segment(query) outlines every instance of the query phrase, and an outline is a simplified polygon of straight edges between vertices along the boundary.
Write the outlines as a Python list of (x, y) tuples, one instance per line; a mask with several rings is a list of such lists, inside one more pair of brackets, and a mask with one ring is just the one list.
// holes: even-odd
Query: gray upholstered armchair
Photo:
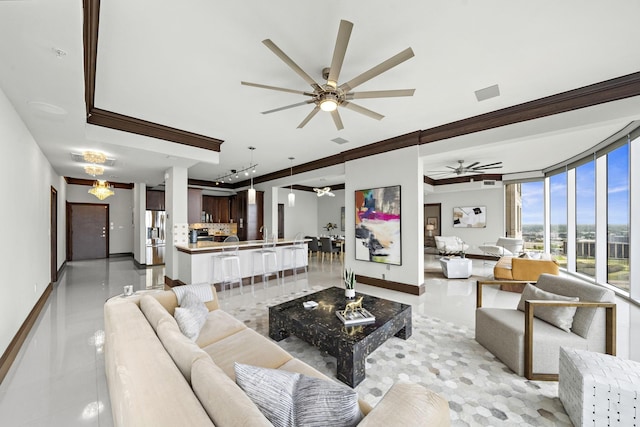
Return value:
[(478, 282), (475, 335), (478, 342), (519, 375), (534, 380), (557, 380), (559, 365), (559, 346), (570, 347), (615, 355), (616, 349), (616, 306), (613, 292), (602, 287), (561, 276), (542, 274), (536, 284), (537, 289), (525, 288), (519, 309), (488, 308), (482, 306), (482, 296), (483, 282)]

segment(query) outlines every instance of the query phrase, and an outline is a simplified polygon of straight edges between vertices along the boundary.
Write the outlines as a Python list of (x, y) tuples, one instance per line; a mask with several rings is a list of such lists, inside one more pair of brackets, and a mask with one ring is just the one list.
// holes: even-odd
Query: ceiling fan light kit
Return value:
[(351, 92), (351, 90), (409, 59), (414, 56), (412, 49), (408, 48), (359, 75), (345, 83), (338, 85), (339, 77), (353, 26), (352, 22), (341, 20), (330, 67), (322, 69), (322, 77), (326, 80), (326, 84), (322, 85), (318, 83), (278, 47), (270, 38), (263, 41), (266, 46), (308, 84), (312, 87), (313, 91), (309, 92), (242, 81), (242, 85), (302, 95), (311, 98), (305, 101), (262, 112), (263, 114), (267, 114), (309, 104), (316, 104), (313, 108), (297, 127), (302, 129), (320, 110), (330, 112), (337, 130), (344, 128), (338, 107), (343, 107), (377, 120), (381, 120), (384, 116), (349, 101), (355, 99), (413, 96), (415, 89), (393, 90), (358, 92)]

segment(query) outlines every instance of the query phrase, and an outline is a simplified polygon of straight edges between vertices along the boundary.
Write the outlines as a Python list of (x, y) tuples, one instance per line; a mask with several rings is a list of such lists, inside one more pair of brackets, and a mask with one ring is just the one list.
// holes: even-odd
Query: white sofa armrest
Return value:
[(410, 383), (395, 383), (369, 414), (359, 423), (357, 427), (371, 427), (396, 425), (406, 427), (420, 427), (424, 426), (435, 427), (450, 427), (450, 415), (448, 401), (436, 393), (418, 384)]

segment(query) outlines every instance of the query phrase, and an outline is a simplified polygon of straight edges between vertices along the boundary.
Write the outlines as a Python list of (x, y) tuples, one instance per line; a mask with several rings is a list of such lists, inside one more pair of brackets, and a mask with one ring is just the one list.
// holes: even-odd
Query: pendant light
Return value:
[[(290, 184), (290, 192), (288, 195), (288, 206), (290, 207), (294, 207), (295, 205), (295, 195), (292, 190), (292, 181)], [(292, 171), (292, 163), (294, 159), (294, 157), (290, 157), (287, 159), (289, 159), (291, 163), (290, 170), (290, 174), (291, 178), (293, 176)]]
[[(253, 205), (257, 204), (256, 203), (256, 191), (253, 187), (253, 175), (251, 175), (251, 185), (249, 190), (248, 191), (248, 204)], [(250, 165), (254, 164), (252, 158), (253, 154), (253, 150), (255, 150), (255, 147), (249, 146), (251, 147), (248, 147), (251, 153), (251, 160)]]

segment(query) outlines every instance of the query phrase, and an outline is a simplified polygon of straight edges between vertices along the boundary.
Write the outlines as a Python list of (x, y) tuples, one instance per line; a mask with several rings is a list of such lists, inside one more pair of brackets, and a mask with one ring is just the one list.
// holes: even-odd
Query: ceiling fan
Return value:
[(330, 197), (334, 197), (336, 195), (335, 194), (331, 192), (331, 188), (329, 187), (325, 187), (323, 188), (314, 188), (312, 189), (316, 192), (318, 197), (322, 197), (322, 196), (326, 195)]
[(315, 104), (313, 109), (297, 127), (302, 128), (321, 110), (330, 112), (336, 128), (341, 131), (344, 127), (337, 107), (343, 107), (377, 120), (381, 120), (385, 116), (353, 103), (349, 101), (356, 99), (413, 96), (415, 89), (351, 92), (354, 88), (411, 58), (415, 55), (410, 47), (348, 81), (338, 85), (338, 81), (353, 26), (352, 22), (341, 20), (330, 68), (323, 69), (323, 78), (326, 79), (326, 84), (319, 84), (287, 55), (273, 42), (269, 39), (263, 40), (264, 44), (307, 83), (311, 86), (312, 91), (303, 91), (241, 81), (242, 85), (297, 94), (309, 97), (307, 100), (297, 103), (262, 112), (262, 114), (268, 114), (308, 104)]
[(445, 171), (426, 171), (436, 174), (444, 174), (442, 175), (454, 174), (458, 176), (468, 174), (481, 174), (485, 173), (485, 171), (493, 169), (498, 169), (502, 168), (502, 162), (497, 162), (481, 165), (480, 166), (480, 162), (475, 162), (465, 166), (464, 164), (464, 160), (458, 160), (458, 167), (446, 166), (449, 170)]

